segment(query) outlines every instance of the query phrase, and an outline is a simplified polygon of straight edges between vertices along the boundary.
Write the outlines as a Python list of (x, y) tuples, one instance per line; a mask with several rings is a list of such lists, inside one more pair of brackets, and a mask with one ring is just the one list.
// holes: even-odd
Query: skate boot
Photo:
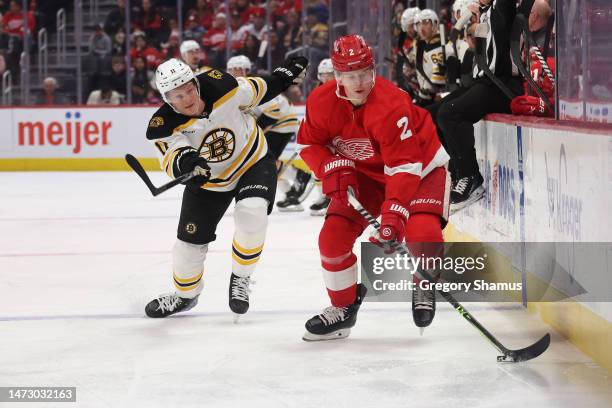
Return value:
[(163, 318), (173, 314), (190, 310), (197, 304), (199, 295), (193, 298), (185, 298), (179, 297), (177, 293), (162, 294), (156, 299), (153, 300), (146, 305), (145, 310), (146, 315), (151, 318)]
[(323, 195), (321, 195), (321, 197), (314, 203), (310, 206), (311, 215), (314, 216), (324, 216), (330, 203), (330, 199)]
[(229, 289), (229, 306), (232, 312), (238, 315), (244, 314), (248, 311), (249, 305), (250, 282), (250, 277), (240, 277), (232, 273), (231, 275)]
[(276, 204), (280, 212), (298, 212), (305, 211), (301, 204), (303, 202), (314, 187), (315, 183), (314, 179), (310, 173), (297, 169), (296, 177), (293, 185), (287, 193), (285, 199), (276, 203)]
[(462, 178), (457, 181), (451, 192), (450, 197), (451, 204), (450, 209), (451, 214), (452, 214), (480, 200), (484, 195), (483, 178), (479, 172), (474, 175)]
[(303, 340), (308, 341), (314, 341), (331, 340), (345, 338), (350, 334), (350, 329), (355, 325), (358, 311), (367, 290), (361, 283), (357, 287), (357, 296), (355, 302), (351, 305), (344, 307), (337, 307), (331, 306), (324, 309), (322, 313), (311, 318), (305, 323), (306, 332), (303, 336)]
[(421, 329), (421, 336), (423, 333), (423, 329), (431, 324), (434, 318), (436, 306), (435, 295), (435, 289), (427, 290), (423, 289), (417, 284), (412, 292), (412, 312), (415, 325)]

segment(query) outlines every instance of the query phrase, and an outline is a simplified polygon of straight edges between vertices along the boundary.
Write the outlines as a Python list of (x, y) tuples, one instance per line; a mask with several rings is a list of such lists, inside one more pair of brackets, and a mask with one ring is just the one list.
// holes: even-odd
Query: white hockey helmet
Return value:
[(318, 66), (317, 71), (317, 77), (320, 82), (325, 82), (322, 78), (322, 74), (333, 74), (334, 72), (332, 62), (330, 58), (322, 59)]
[(172, 58), (159, 65), (155, 74), (155, 82), (158, 90), (165, 102), (172, 106), (167, 97), (168, 92), (193, 80), (199, 95), (199, 88), (197, 79), (189, 66), (184, 62), (176, 58)]
[(437, 15), (435, 11), (431, 9), (423, 9), (416, 15), (415, 20), (415, 24), (417, 24), (430, 19), (434, 27), (436, 27), (439, 25), (439, 20)]
[(456, 16), (456, 13), (461, 10), (464, 6), (474, 2), (474, 0), (455, 0), (452, 6), (452, 10), (453, 16)]
[(183, 59), (187, 58), (185, 56), (188, 51), (195, 50), (199, 50), (201, 49), (199, 43), (194, 40), (186, 40), (181, 43), (180, 48), (180, 54)]
[(250, 60), (247, 56), (243, 55), (238, 55), (230, 58), (227, 62), (226, 70), (237, 69), (244, 69), (247, 73), (250, 72), (252, 65)]
[(416, 15), (421, 11), (418, 7), (412, 7), (405, 10), (404, 11), (401, 16), (400, 20), (400, 24), (402, 31), (407, 32), (409, 27), (415, 23), (415, 19)]

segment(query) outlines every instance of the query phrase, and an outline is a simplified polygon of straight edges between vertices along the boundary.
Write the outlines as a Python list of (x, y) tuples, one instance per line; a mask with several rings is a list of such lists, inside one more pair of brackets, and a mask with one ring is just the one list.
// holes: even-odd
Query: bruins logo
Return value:
[(185, 228), (186, 232), (190, 234), (195, 234), (197, 231), (197, 225), (194, 223), (188, 223)]
[(212, 70), (208, 72), (207, 75), (215, 79), (221, 79), (223, 74), (220, 71), (216, 70)]
[(235, 135), (230, 129), (224, 128), (217, 128), (207, 133), (203, 140), (200, 149), (200, 155), (210, 162), (221, 162), (226, 160), (232, 156), (235, 148)]
[(164, 122), (163, 118), (160, 116), (155, 116), (150, 120), (149, 125), (150, 128), (154, 128), (158, 127), (163, 126)]

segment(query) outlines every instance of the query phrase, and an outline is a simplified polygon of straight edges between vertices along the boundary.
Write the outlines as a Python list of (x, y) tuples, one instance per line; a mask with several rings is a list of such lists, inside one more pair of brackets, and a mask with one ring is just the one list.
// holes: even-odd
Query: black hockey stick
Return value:
[(529, 32), (527, 22), (523, 14), (518, 13), (515, 18), (512, 26), (510, 42), (511, 54), (512, 58), (520, 73), (543, 101), (548, 108), (553, 112), (555, 111), (551, 102), (540, 87), (536, 83), (531, 76), (531, 74), (525, 66), (521, 57), (520, 46), (520, 42), (521, 34), (525, 33), (525, 44), (529, 47), (531, 42), (531, 38)]
[(158, 187), (154, 186), (142, 165), (134, 156), (130, 154), (126, 154), (125, 159), (128, 164), (143, 181), (149, 189), (154, 197), (173, 187), (194, 177), (195, 176), (193, 173), (189, 173), (182, 175), (171, 181)]
[[(512, 350), (507, 348), (502, 344), (460, 304), (450, 293), (442, 291), (438, 291), (444, 299), (450, 303), (456, 311), (490, 341), (498, 351), (504, 354), (497, 357), (497, 362), (520, 362), (530, 360), (537, 357), (546, 351), (550, 343), (550, 336), (547, 332), (540, 340), (525, 348), (517, 350)], [(380, 229), (381, 225), (360, 203), (349, 187), (348, 198), (351, 206), (361, 214), (373, 228)], [(400, 254), (411, 256), (409, 249), (403, 244), (396, 241), (391, 241), (390, 246)], [(428, 281), (433, 281), (429, 273), (419, 268), (418, 272), (424, 276)]]

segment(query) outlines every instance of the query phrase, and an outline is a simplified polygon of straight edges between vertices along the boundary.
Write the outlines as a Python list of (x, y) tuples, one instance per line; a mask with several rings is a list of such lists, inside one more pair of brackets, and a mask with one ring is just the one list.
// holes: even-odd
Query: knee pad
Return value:
[(254, 233), (263, 230), (267, 227), (267, 222), (268, 218), (267, 213), (268, 205), (268, 201), (260, 197), (248, 197), (237, 202), (235, 207), (234, 214), (235, 225), (237, 229), (247, 233)]
[(203, 269), (203, 264), (205, 260), (208, 248), (208, 244), (201, 245), (188, 243), (177, 239), (173, 248), (173, 266), (175, 275), (186, 277), (201, 273)]

